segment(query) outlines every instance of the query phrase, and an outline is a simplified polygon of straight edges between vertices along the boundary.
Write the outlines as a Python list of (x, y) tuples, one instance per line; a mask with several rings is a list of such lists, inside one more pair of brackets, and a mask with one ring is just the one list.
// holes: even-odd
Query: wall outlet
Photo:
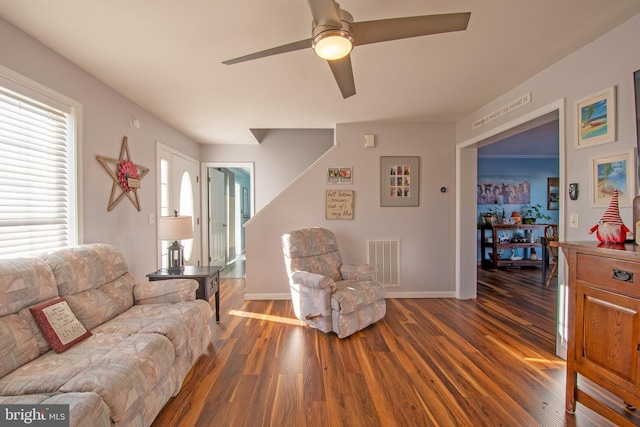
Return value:
[(579, 217), (578, 213), (571, 213), (569, 216), (569, 227), (572, 228), (579, 228)]
[(154, 214), (149, 214), (148, 217), (148, 224), (152, 225), (156, 223), (156, 215)]

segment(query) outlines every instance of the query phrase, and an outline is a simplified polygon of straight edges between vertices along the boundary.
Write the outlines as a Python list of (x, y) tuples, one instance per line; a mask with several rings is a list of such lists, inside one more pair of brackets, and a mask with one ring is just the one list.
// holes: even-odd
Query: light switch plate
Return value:
[(579, 228), (579, 217), (578, 213), (571, 213), (569, 217), (569, 227), (572, 228)]

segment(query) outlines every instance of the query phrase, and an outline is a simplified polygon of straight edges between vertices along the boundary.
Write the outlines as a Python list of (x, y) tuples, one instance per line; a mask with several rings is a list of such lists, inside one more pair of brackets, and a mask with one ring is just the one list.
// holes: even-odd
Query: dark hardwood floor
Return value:
[(245, 269), (246, 259), (244, 254), (239, 256), (230, 263), (226, 265), (220, 273), (221, 278), (245, 278)]
[[(153, 427), (194, 426), (547, 426), (602, 426), (613, 425), (580, 404), (574, 415), (564, 411), (565, 362), (555, 355), (556, 283), (547, 288), (542, 284), (539, 270), (514, 269), (505, 271), (479, 270), (479, 295), (473, 300), (439, 299), (388, 299), (386, 318), (342, 341), (333, 334), (324, 334), (304, 325), (294, 317), (290, 301), (244, 301), (244, 279), (224, 278), (221, 282), (221, 323), (211, 323), (213, 338), (207, 354), (201, 357), (188, 376), (180, 393), (167, 404), (154, 423)], [(640, 422), (633, 413), (626, 411), (628, 417)]]

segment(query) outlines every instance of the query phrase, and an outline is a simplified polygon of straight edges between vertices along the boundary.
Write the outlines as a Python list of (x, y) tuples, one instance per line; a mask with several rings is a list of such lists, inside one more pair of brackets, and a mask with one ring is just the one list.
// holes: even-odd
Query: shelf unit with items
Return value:
[(487, 269), (492, 269), (504, 267), (520, 267), (525, 266), (542, 267), (544, 256), (540, 237), (544, 237), (544, 230), (550, 224), (484, 224), (480, 228), (481, 267)]

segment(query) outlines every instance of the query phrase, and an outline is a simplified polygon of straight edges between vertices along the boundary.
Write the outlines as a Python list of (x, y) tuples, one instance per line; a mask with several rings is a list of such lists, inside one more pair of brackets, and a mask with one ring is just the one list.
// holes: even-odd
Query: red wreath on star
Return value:
[(121, 160), (119, 164), (118, 163), (117, 174), (118, 178), (120, 187), (125, 191), (129, 192), (131, 189), (128, 182), (129, 178), (139, 179), (139, 175), (138, 170), (134, 163), (128, 160)]

